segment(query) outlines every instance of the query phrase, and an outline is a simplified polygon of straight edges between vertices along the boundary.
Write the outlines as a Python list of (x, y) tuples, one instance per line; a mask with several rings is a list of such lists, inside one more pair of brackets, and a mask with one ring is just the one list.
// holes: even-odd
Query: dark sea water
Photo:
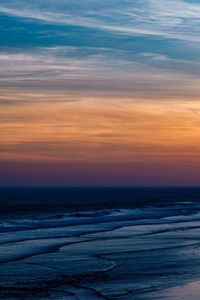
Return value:
[(33, 299), (37, 300), (106, 299), (138, 300), (165, 299), (200, 299), (189, 297), (183, 298), (173, 290), (178, 286), (183, 285), (186, 290), (191, 283), (200, 280), (200, 189), (196, 188), (97, 188), (59, 189), (32, 189), (0, 189), (0, 299), (25, 300)]

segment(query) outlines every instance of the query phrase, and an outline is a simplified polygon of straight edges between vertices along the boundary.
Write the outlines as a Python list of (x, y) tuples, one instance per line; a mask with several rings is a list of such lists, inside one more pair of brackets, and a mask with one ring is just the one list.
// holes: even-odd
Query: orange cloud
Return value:
[(82, 163), (113, 164), (129, 163), (150, 164), (195, 164), (200, 164), (200, 124), (199, 120), (200, 106), (199, 102), (185, 99), (181, 102), (176, 100), (141, 100), (126, 98), (122, 99), (99, 97), (94, 98), (82, 97), (80, 95), (72, 96), (64, 94), (56, 95), (44, 93), (31, 95), (21, 94), (14, 94), (17, 101), (9, 105), (2, 105), (0, 113), (0, 130), (1, 134), (0, 161), (31, 162), (45, 162), (78, 164)]

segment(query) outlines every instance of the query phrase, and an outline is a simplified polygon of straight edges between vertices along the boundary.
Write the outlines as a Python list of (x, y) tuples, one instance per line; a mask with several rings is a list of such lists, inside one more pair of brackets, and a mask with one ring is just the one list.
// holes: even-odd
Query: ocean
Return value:
[(200, 188), (11, 188), (0, 188), (0, 299), (25, 300), (42, 300), (51, 299), (55, 300), (98, 299), (145, 300), (162, 299), (200, 299), (200, 293), (194, 288), (200, 279)]

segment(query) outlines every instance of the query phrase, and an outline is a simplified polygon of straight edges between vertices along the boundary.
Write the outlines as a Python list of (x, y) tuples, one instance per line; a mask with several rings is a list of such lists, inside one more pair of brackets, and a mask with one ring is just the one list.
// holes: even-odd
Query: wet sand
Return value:
[(158, 299), (175, 300), (199, 300), (200, 298), (200, 281), (195, 281), (197, 282), (192, 282), (184, 285), (171, 288), (164, 290), (160, 292), (153, 293), (149, 295), (150, 299), (154, 300)]

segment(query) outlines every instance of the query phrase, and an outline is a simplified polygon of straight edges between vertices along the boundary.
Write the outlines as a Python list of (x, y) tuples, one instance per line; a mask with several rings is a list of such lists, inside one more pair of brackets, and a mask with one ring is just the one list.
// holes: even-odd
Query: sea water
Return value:
[(32, 299), (41, 300), (52, 299), (56, 300), (69, 299), (139, 299), (179, 299), (182, 292), (180, 286), (190, 287), (191, 282), (197, 282), (200, 277), (200, 189), (194, 188), (84, 188), (52, 189), (48, 188), (40, 189), (0, 189), (0, 299)]

